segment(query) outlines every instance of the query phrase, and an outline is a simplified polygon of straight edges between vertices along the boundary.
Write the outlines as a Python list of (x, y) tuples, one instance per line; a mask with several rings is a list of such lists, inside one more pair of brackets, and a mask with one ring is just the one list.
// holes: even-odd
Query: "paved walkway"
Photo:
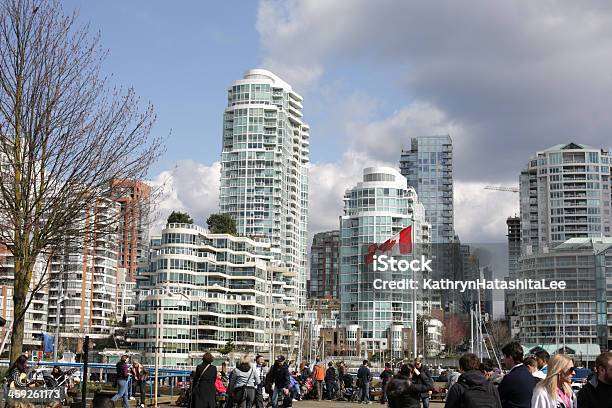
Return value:
[[(294, 402), (293, 405), (294, 408), (344, 408), (354, 407), (357, 408), (363, 405), (355, 403), (350, 402), (336, 401), (320, 401), (306, 400), (304, 401)], [(430, 408), (443, 408), (444, 404), (440, 402), (434, 402), (430, 404)], [(368, 406), (372, 408), (387, 407), (386, 405), (383, 405), (377, 402), (374, 402)]]

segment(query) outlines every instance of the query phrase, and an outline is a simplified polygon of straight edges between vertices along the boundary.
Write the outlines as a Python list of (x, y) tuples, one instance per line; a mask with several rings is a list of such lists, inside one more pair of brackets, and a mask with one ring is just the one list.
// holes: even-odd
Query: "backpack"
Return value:
[(493, 390), (485, 385), (479, 385), (469, 386), (465, 385), (465, 389), (460, 399), (460, 406), (466, 408), (478, 407), (479, 408), (496, 408), (497, 406)]
[(273, 388), (274, 378), (276, 374), (276, 369), (274, 365), (268, 372), (264, 380), (264, 388), (267, 394), (272, 394), (273, 390)]
[(316, 381), (323, 381), (325, 377), (325, 370), (320, 365), (316, 365), (314, 369), (313, 376)]

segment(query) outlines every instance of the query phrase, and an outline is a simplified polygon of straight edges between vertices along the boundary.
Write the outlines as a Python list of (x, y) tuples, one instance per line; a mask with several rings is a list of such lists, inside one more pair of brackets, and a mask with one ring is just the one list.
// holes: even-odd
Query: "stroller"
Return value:
[(337, 401), (344, 401), (355, 402), (359, 401), (359, 388), (354, 385), (353, 377), (347, 373), (342, 377), (341, 388), (341, 394)]

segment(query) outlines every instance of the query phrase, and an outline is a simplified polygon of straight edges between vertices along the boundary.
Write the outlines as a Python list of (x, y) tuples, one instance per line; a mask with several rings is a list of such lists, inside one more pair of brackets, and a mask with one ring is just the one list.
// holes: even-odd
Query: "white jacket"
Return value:
[(551, 399), (547, 391), (544, 387), (536, 386), (534, 389), (531, 404), (531, 408), (577, 408), (577, 401), (573, 391), (570, 396), (571, 398), (571, 407), (565, 407), (563, 403), (560, 399), (556, 400)]

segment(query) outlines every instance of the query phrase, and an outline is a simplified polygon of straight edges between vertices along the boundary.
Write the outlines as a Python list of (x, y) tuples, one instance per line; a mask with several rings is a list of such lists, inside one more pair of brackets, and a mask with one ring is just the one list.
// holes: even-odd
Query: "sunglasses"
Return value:
[(565, 371), (565, 374), (568, 375), (574, 372), (575, 372), (575, 367), (570, 367), (569, 369)]

